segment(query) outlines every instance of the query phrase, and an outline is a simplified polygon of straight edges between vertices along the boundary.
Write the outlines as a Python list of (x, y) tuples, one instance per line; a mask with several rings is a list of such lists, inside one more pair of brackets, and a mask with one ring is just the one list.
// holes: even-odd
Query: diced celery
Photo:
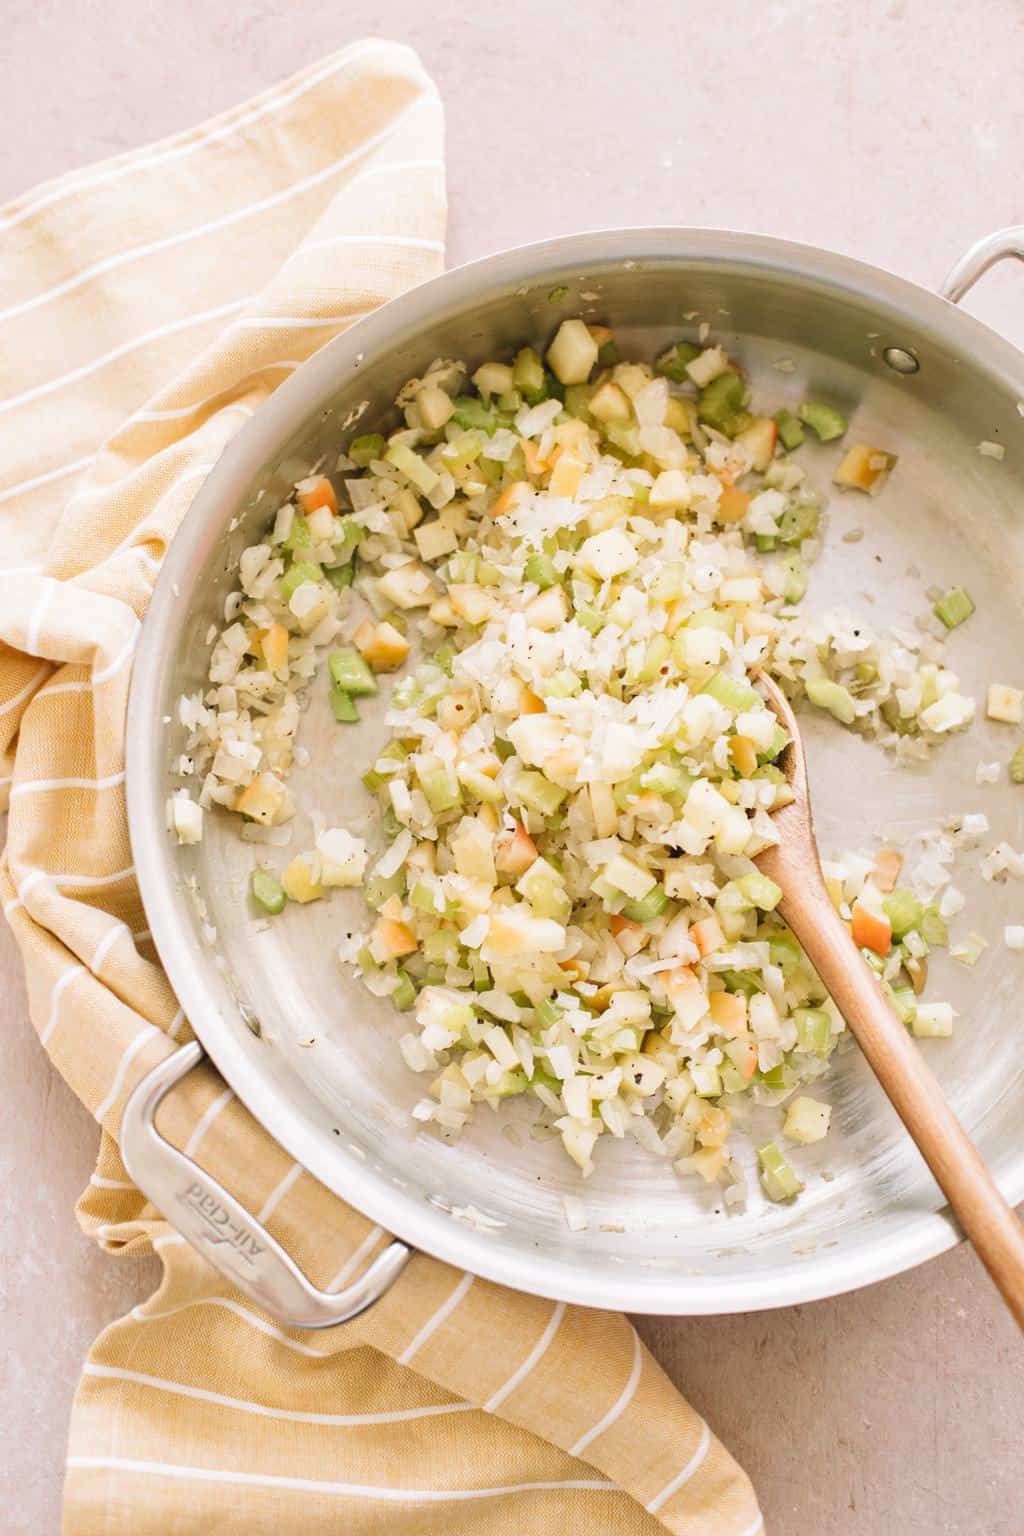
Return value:
[(330, 689), (329, 699), (335, 720), (339, 723), (357, 723), (359, 718), (357, 706), (351, 696), (333, 683)]
[(732, 941), (740, 938), (745, 930), (747, 917), (751, 904), (743, 892), (735, 882), (729, 881), (719, 892), (715, 900), (715, 914), (726, 938)]
[(919, 927), (923, 912), (922, 904), (909, 889), (897, 887), (885, 897), (882, 903), (883, 910), (890, 923), (893, 936), (897, 940), (901, 939), (911, 930)]
[(774, 762), (789, 744), (790, 738), (784, 728), (777, 721), (773, 727), (773, 734), (769, 746), (762, 752), (758, 754), (758, 761), (762, 764)]
[(558, 285), (550, 290), (547, 297), (550, 303), (557, 303), (567, 297), (569, 290), (567, 285)]
[(739, 375), (729, 369), (714, 379), (700, 391), (698, 399), (698, 417), (713, 427), (723, 431), (742, 408), (745, 394), (745, 385)]
[(566, 386), (565, 395), (565, 409), (568, 414), (576, 419), (585, 420), (589, 418), (589, 404), (594, 392), (594, 387), (587, 384), (572, 384)]
[(896, 1013), (904, 1025), (911, 1026), (915, 1018), (917, 1009), (916, 997), (912, 987), (908, 986), (891, 986), (889, 990), (889, 995)]
[(639, 683), (652, 683), (658, 680), (672, 653), (671, 641), (665, 634), (657, 634), (649, 641), (643, 663), (637, 675)]
[(375, 874), (369, 875), (364, 883), (363, 889), (366, 902), (372, 909), (377, 910), (392, 896), (403, 894), (405, 889), (405, 875), (400, 871), (394, 875), (387, 877)]
[(792, 1017), (797, 1033), (798, 1044), (802, 1050), (824, 1057), (828, 1056), (832, 1049), (832, 1039), (831, 1020), (827, 1010), (815, 1008), (798, 1008), (793, 1011)]
[(590, 634), (597, 634), (603, 628), (606, 622), (606, 616), (588, 603), (582, 602), (575, 606), (575, 618)]
[(928, 945), (943, 946), (948, 944), (949, 937), (947, 923), (935, 906), (928, 906), (922, 912), (919, 923), (919, 932)]
[(739, 713), (749, 710), (762, 702), (760, 695), (748, 684), (722, 671), (712, 676), (700, 691), (710, 696), (725, 707)]
[(766, 1195), (774, 1202), (783, 1202), (795, 1197), (804, 1187), (789, 1162), (774, 1142), (770, 1142), (757, 1149), (757, 1153), (759, 1164), (761, 1181)]
[(461, 802), (461, 790), (457, 779), (447, 769), (437, 769), (425, 773), (420, 780), (423, 792), (432, 811), (436, 814), (441, 814), (456, 808)]
[(502, 578), (500, 569), (492, 563), (480, 560), (477, 567), (476, 583), (481, 586), (497, 586), (501, 584)]
[(599, 368), (610, 368), (620, 361), (620, 353), (618, 345), (614, 338), (610, 338), (599, 346), (597, 363)]
[(760, 553), (769, 553), (775, 550), (779, 541), (776, 536), (771, 534), (756, 533), (754, 537), (755, 546)]
[(350, 517), (340, 518), (340, 528), (342, 536), (341, 544), (334, 538), (336, 559), (339, 564), (349, 561), (365, 535), (365, 530)]
[(287, 899), (283, 885), (276, 874), (268, 870), (256, 868), (251, 875), (250, 888), (253, 899), (269, 914), (278, 914), (284, 909)]
[(548, 1028), (556, 1024), (562, 1016), (563, 1009), (551, 998), (545, 998), (535, 1005), (535, 1014), (538, 1025), (543, 1028)]
[(525, 346), (517, 355), (513, 367), (513, 377), (514, 383), (528, 405), (533, 406), (547, 398), (547, 388), (542, 360), (534, 349)]
[(854, 700), (845, 687), (829, 679), (812, 679), (806, 683), (806, 691), (809, 701), (818, 707), (826, 710), (842, 723), (847, 725), (852, 724), (856, 717)]
[(280, 586), (281, 595), (284, 601), (288, 603), (298, 587), (307, 582), (320, 581), (322, 573), (318, 565), (307, 562), (296, 562), (290, 566), (281, 579)]
[(464, 476), (482, 453), (483, 441), (477, 431), (466, 431), (440, 449), (441, 457), (451, 474), (458, 479)]
[(444, 965), (454, 962), (459, 950), (458, 934), (453, 929), (438, 929), (434, 933), (428, 934), (423, 939), (422, 948), (424, 956), (428, 963), (436, 965)]
[(366, 468), (372, 460), (382, 460), (387, 446), (384, 437), (380, 434), (366, 434), (352, 440), (347, 450), (348, 456), (359, 468)]
[(693, 777), (682, 768), (669, 763), (656, 763), (639, 774), (639, 785), (641, 790), (653, 792), (670, 800), (687, 794), (693, 782)]
[(512, 786), (513, 792), (520, 803), (546, 818), (553, 817), (567, 796), (567, 792), (544, 777), (541, 773), (531, 770), (525, 770), (517, 776)]
[(787, 507), (780, 517), (778, 527), (780, 541), (784, 544), (799, 544), (817, 533), (820, 520), (820, 513), (818, 507), (808, 502)]
[(700, 355), (700, 348), (694, 344), (685, 340), (681, 340), (671, 346), (656, 359), (654, 367), (657, 373), (669, 378), (678, 383), (688, 382), (687, 365)]
[(454, 401), (452, 420), (462, 429), (481, 431), (491, 436), (497, 428), (497, 413), (472, 396), (458, 396)]
[(754, 872), (742, 876), (737, 879), (736, 884), (754, 907), (762, 911), (773, 911), (782, 899), (783, 893), (776, 883), (762, 874)]
[(797, 416), (784, 406), (776, 412), (774, 417), (778, 430), (778, 437), (787, 451), (792, 451), (799, 447), (804, 441), (804, 434), (800, 421)]
[(612, 421), (604, 424), (603, 435), (610, 445), (628, 458), (638, 458), (641, 454), (639, 427), (634, 425), (621, 422)]
[(354, 564), (350, 561), (346, 563), (323, 568), (323, 575), (336, 589), (342, 590), (351, 586), (354, 575)]
[(439, 477), (426, 461), (405, 443), (395, 441), (388, 448), (385, 454), (385, 460), (396, 468), (419, 490), (425, 495), (429, 495), (439, 484)]
[(1024, 784), (1024, 746), (1017, 748), (1010, 760), (1008, 769), (1011, 782), (1018, 784)]
[(400, 968), (398, 968), (399, 983), (391, 995), (392, 1002), (398, 1011), (407, 1011), (414, 1006), (417, 994), (415, 986), (408, 974)]
[(337, 688), (353, 697), (359, 697), (376, 694), (379, 688), (373, 673), (364, 658), (353, 648), (344, 648), (330, 653), (329, 660), (329, 669), (331, 677)]
[(655, 921), (665, 910), (669, 904), (669, 899), (662, 885), (656, 885), (640, 899), (628, 899), (621, 907), (622, 914), (631, 921), (643, 924)]
[(524, 576), (527, 581), (534, 582), (542, 591), (558, 584), (558, 573), (552, 561), (548, 555), (537, 552), (530, 555), (526, 561), (524, 568)]
[(798, 412), (799, 420), (811, 429), (822, 442), (830, 441), (842, 436), (847, 430), (847, 422), (844, 416), (832, 407), (819, 402), (805, 401), (800, 406)]
[(975, 612), (975, 606), (970, 596), (964, 588), (956, 587), (949, 591), (935, 603), (933, 611), (947, 629), (953, 629), (961, 624)]
[(435, 898), (435, 891), (423, 881), (417, 880), (410, 890), (408, 898), (410, 905), (420, 911), (436, 913)]
[(762, 990), (754, 973), (731, 970), (727, 970), (718, 973), (727, 991), (737, 994), (741, 994), (749, 998)]
[(300, 513), (296, 511), (293, 517), (289, 532), (281, 546), (291, 554), (295, 554), (304, 549), (308, 549), (312, 543), (312, 538), (306, 518)]
[(783, 597), (787, 603), (796, 603), (801, 602), (808, 589), (808, 573), (805, 565), (799, 554), (792, 552), (782, 557), (780, 563), (783, 573)]
[(800, 946), (794, 935), (787, 930), (771, 932), (769, 939), (769, 953), (771, 961), (786, 971), (799, 964), (803, 958)]

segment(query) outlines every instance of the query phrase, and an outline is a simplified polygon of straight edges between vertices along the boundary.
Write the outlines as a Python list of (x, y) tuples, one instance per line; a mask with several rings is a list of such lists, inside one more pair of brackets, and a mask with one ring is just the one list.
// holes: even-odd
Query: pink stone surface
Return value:
[[(515, 6), (393, 0), (387, 8), (351, 0), (256, 0), (250, 4), (108, 0), (99, 5), (0, 0), (0, 91), (6, 128), (0, 148), (0, 199), (43, 179), (195, 124), (357, 36), (382, 32), (415, 45), (443, 91), (448, 113), (450, 260), (459, 261), (523, 241), (599, 225), (685, 222), (755, 230), (832, 247), (932, 285), (967, 244), (988, 230), (1024, 219), (1019, 160), (1024, 142), (1024, 11), (1012, 0), (969, 6), (949, 0), (768, 0), (757, 6), (733, 0), (702, 7), (679, 0), (520, 1)], [(756, 1479), (773, 1536), (1019, 1536), (1024, 1527), (1022, 1346), (972, 1253), (963, 1248), (914, 1273), (854, 1296), (778, 1313), (716, 1319), (643, 1321), (643, 1337)], [(71, 1209), (91, 1170), (98, 1131), (47, 1063), (28, 1021), (14, 944), (0, 924), (0, 1060), (6, 1096), (0, 1123), (0, 1412), (5, 1533), (56, 1534), (68, 1407), (82, 1357), (97, 1330), (153, 1289), (157, 1263), (108, 1259), (80, 1236)], [(996, 330), (1024, 344), (1024, 272), (1000, 269), (969, 302)]]

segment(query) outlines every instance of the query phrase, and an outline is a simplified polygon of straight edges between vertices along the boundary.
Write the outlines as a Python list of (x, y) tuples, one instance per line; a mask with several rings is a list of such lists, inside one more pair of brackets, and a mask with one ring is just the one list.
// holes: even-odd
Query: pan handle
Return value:
[(137, 1086), (127, 1102), (121, 1123), (120, 1148), (125, 1167), (138, 1186), (185, 1239), (254, 1302), (286, 1326), (310, 1329), (328, 1328), (354, 1318), (382, 1296), (398, 1276), (411, 1256), (411, 1249), (394, 1240), (355, 1283), (336, 1293), (321, 1291), (312, 1284), (268, 1231), (218, 1182), (158, 1133), (154, 1114), (165, 1095), (203, 1059), (202, 1047), (196, 1042), (188, 1042), (152, 1070)]
[(1011, 226), (995, 232), (981, 239), (971, 246), (951, 269), (938, 289), (939, 295), (957, 304), (993, 265), (1007, 258), (1024, 259), (1024, 226)]

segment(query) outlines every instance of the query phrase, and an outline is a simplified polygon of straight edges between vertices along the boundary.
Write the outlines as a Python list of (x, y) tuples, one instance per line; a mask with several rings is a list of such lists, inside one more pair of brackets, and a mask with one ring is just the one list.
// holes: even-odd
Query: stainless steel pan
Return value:
[[(881, 499), (836, 499), (824, 556), (813, 572), (810, 605), (843, 602), (884, 621), (913, 622), (927, 585), (967, 584), (979, 611), (951, 643), (952, 662), (978, 697), (990, 679), (1024, 683), (1024, 356), (943, 298), (850, 259), (758, 236), (670, 228), (596, 233), (525, 247), (457, 269), (395, 301), (327, 346), (286, 382), (231, 444), (203, 487), (163, 563), (136, 659), (128, 726), (128, 800), (135, 859), (155, 944), (199, 1041), (242, 1100), (297, 1161), (398, 1238), (359, 1285), (339, 1298), (319, 1295), (242, 1209), (153, 1131), (156, 1102), (202, 1055), (188, 1045), (137, 1090), (124, 1121), (123, 1150), (130, 1171), (171, 1222), (273, 1313), (307, 1327), (331, 1324), (367, 1305), (399, 1271), (411, 1245), (518, 1289), (592, 1306), (662, 1314), (722, 1313), (808, 1301), (887, 1277), (946, 1249), (958, 1238), (928, 1173), (856, 1052), (844, 1054), (827, 1081), (835, 1108), (833, 1136), (801, 1157), (809, 1187), (792, 1208), (766, 1204), (755, 1187), (744, 1214), (718, 1214), (715, 1193), (681, 1185), (671, 1170), (628, 1142), (600, 1147), (596, 1174), (582, 1187), (557, 1144), (532, 1138), (526, 1106), (512, 1105), (501, 1120), (487, 1112), (453, 1145), (414, 1125), (407, 1113), (423, 1087), (401, 1062), (392, 1013), (343, 976), (333, 954), (346, 918), (360, 919), (358, 892), (259, 925), (245, 898), (252, 857), (231, 819), (212, 817), (198, 849), (173, 847), (163, 819), (177, 732), (161, 723), (205, 676), (207, 626), (220, 616), (236, 559), (305, 466), (343, 440), (342, 422), (365, 400), (364, 432), (406, 379), (439, 355), (479, 360), (549, 334), (561, 317), (582, 312), (612, 324), (628, 348), (647, 356), (696, 312), (746, 363), (762, 399), (791, 401), (823, 393), (849, 410), (854, 437), (899, 452), (900, 463)], [(924, 1046), (955, 1107), (1012, 1200), (1024, 1197), (1024, 1073), (1019, 996), (1024, 960), (1002, 949), (1002, 925), (1024, 919), (1024, 887), (984, 885), (973, 860), (956, 876), (970, 897), (970, 924), (993, 942), (975, 971), (935, 965), (936, 989), (961, 1011), (956, 1037)], [(948, 744), (930, 773), (897, 767), (867, 743), (811, 718), (806, 735), (822, 848), (866, 845), (878, 830), (914, 831), (957, 811), (985, 809), (996, 836), (1024, 842), (1024, 788), (975, 786), (976, 761), (1010, 756), (1012, 731), (985, 723)], [(315, 702), (302, 726), (311, 764), (297, 776), (305, 803), (359, 830), (371, 810), (358, 776), (383, 734), (383, 702), (359, 728), (339, 730)], [(983, 241), (952, 273), (945, 291), (956, 300), (994, 260), (1024, 251), (1019, 229)], [(188, 883), (196, 878), (219, 938), (207, 944)], [(588, 1226), (569, 1231), (562, 1196), (583, 1195)], [(824, 483), (834, 454), (809, 447), (804, 458)], [(978, 455), (981, 439), (1005, 443), (1005, 462)]]

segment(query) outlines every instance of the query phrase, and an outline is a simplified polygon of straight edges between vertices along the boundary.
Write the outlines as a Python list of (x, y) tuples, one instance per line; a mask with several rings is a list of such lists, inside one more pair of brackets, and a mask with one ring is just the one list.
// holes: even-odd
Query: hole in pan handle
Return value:
[(399, 1275), (412, 1254), (410, 1248), (394, 1240), (357, 1281), (335, 1294), (317, 1289), (265, 1228), (218, 1182), (158, 1133), (154, 1115), (165, 1095), (204, 1059), (200, 1044), (190, 1041), (152, 1070), (134, 1089), (123, 1114), (120, 1143), (122, 1158), (131, 1178), (180, 1234), (255, 1303), (284, 1325), (309, 1329), (329, 1328), (354, 1318), (380, 1298)]
[(982, 238), (969, 248), (951, 269), (938, 289), (939, 295), (957, 304), (992, 266), (1007, 258), (1024, 259), (1024, 226), (1010, 226)]

